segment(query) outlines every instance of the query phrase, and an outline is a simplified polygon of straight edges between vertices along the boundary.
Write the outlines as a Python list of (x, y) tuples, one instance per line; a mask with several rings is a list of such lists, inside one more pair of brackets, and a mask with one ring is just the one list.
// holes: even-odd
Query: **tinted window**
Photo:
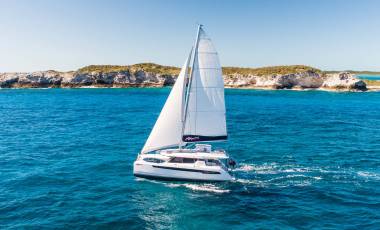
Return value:
[(191, 158), (183, 158), (183, 163), (194, 163), (195, 161), (195, 159)]
[(206, 161), (206, 165), (213, 166), (220, 165), (220, 162), (217, 160), (209, 159)]
[(147, 162), (158, 163), (160, 163), (165, 162), (163, 160), (155, 158), (144, 158), (143, 160)]
[(171, 159), (170, 162), (173, 163), (182, 163), (183, 161), (183, 159), (178, 157), (175, 157)]
[(191, 158), (185, 158), (175, 157), (171, 159), (170, 162), (173, 163), (194, 163), (195, 161), (195, 159)]

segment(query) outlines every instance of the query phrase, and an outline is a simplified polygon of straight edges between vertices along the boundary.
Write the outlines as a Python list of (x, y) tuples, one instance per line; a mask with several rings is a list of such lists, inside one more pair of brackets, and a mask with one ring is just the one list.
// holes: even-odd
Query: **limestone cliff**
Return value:
[(226, 87), (235, 88), (252, 88), (275, 89), (315, 89), (332, 90), (363, 91), (367, 90), (365, 82), (357, 78), (353, 75), (345, 72), (330, 74), (322, 74), (312, 71), (298, 73), (281, 75), (282, 74), (265, 75), (261, 76), (249, 75), (247, 76), (239, 74), (228, 75), (224, 76), (224, 79)]
[(41, 88), (52, 87), (73, 88), (93, 86), (94, 87), (160, 87), (173, 85), (177, 75), (165, 75), (147, 72), (139, 70), (141, 71), (131, 72), (127, 71), (103, 73), (95, 72), (86, 73), (74, 72), (38, 71), (40, 72), (26, 73), (0, 73), (0, 88)]
[[(173, 85), (178, 73), (178, 68), (161, 66), (153, 64), (148, 65), (151, 68), (142, 68), (142, 63), (134, 66), (119, 66), (116, 69), (109, 66), (98, 66), (95, 68), (90, 68), (86, 67), (77, 71), (66, 72), (48, 71), (41, 71), (29, 73), (0, 73), (0, 88), (37, 88), (58, 87), (67, 88), (90, 87), (160, 87)], [(283, 69), (280, 70), (274, 69), (280, 73), (263, 72), (261, 67), (260, 71), (244, 71), (240, 68), (234, 68), (228, 67), (224, 76), (225, 86), (229, 88), (249, 88), (272, 89), (314, 89), (356, 91), (365, 91), (367, 88), (365, 82), (357, 78), (352, 74), (346, 72), (326, 74), (312, 68), (306, 69), (297, 67), (293, 73), (283, 72)]]

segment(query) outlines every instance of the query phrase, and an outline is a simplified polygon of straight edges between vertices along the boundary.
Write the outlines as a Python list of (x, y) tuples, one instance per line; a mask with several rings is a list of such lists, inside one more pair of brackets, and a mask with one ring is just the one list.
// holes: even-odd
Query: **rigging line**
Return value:
[(199, 42), (199, 37), (202, 25), (200, 24), (199, 24), (195, 43), (194, 48), (194, 53), (192, 59), (192, 66), (190, 71), (189, 82), (187, 87), (185, 103), (184, 114), (184, 119), (182, 125), (181, 136), (181, 140), (184, 133), (185, 124), (186, 124), (187, 113), (189, 98), (190, 91), (192, 83), (194, 68), (195, 59), (197, 55), (197, 51)]
[(185, 106), (184, 108), (183, 105), (185, 99), (185, 105), (186, 107), (186, 102), (188, 94), (190, 93), (188, 88), (190, 84), (191, 84), (189, 79), (188, 79), (190, 68), (189, 70), (190, 59), (193, 51), (193, 47), (192, 47), (188, 57), (188, 60), (186, 64), (185, 74), (184, 78), (183, 87), (182, 93), (186, 94), (182, 96), (181, 116), (181, 120), (182, 124), (181, 133), (179, 144), (179, 149), (182, 149), (182, 147), (184, 144), (183, 140), (182, 139), (185, 122), (185, 117), (186, 112), (184, 112)]

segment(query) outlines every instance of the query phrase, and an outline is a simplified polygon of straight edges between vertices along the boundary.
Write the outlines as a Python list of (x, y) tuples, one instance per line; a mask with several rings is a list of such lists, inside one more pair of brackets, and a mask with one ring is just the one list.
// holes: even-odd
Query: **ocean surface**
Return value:
[(374, 80), (380, 80), (380, 76), (378, 75), (359, 75), (357, 76), (359, 79)]
[(132, 164), (143, 145), (161, 109), (170, 89), (0, 89), (0, 229), (38, 229), (42, 228), (92, 229), (308, 229), (380, 229), (380, 92), (342, 93), (315, 91), (292, 91), (226, 90), (227, 118), (229, 138), (228, 143), (220, 143), (217, 147), (223, 147), (240, 163), (234, 172), (235, 180), (229, 183), (197, 183), (152, 181), (135, 178), (132, 174)]

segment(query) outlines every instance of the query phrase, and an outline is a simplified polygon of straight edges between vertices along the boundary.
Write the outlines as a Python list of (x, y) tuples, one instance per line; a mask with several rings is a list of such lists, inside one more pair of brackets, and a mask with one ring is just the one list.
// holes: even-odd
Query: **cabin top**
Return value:
[(218, 150), (207, 152), (198, 152), (197, 150), (189, 149), (184, 149), (180, 150), (176, 149), (168, 149), (166, 150), (162, 150), (161, 149), (160, 154), (168, 157), (176, 157), (187, 158), (206, 159), (228, 159), (229, 157), (226, 153), (226, 152), (222, 150)]

